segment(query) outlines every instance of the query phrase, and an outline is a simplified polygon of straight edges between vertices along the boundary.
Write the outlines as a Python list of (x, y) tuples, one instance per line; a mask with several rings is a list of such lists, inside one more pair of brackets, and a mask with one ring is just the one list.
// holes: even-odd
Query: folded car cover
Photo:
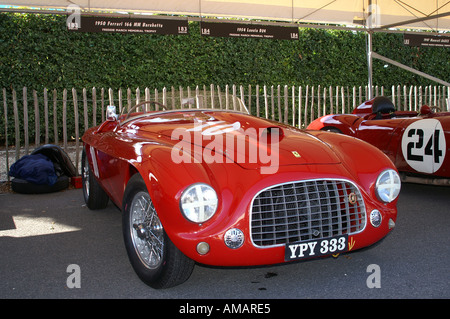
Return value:
[(60, 147), (56, 145), (50, 144), (46, 144), (39, 147), (34, 150), (31, 154), (42, 154), (47, 157), (54, 163), (57, 175), (65, 175), (69, 177), (73, 177), (78, 175), (75, 167), (67, 153)]
[(56, 183), (58, 177), (57, 177), (53, 163), (48, 157), (42, 154), (32, 154), (24, 156), (12, 165), (9, 172), (9, 175), (18, 178), (28, 181), (28, 182), (40, 185), (52, 185)]

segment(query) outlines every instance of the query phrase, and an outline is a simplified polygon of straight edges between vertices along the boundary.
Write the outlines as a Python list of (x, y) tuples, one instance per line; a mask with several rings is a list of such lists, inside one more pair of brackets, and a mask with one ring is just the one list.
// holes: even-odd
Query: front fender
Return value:
[(309, 133), (313, 134), (329, 146), (341, 160), (346, 169), (359, 183), (372, 198), (376, 198), (375, 189), (375, 182), (382, 171), (389, 169), (397, 170), (391, 160), (382, 152), (377, 148), (370, 144), (359, 139), (341, 134), (335, 134), (323, 131), (319, 132), (311, 132)]
[[(147, 186), (149, 193), (162, 224), (167, 234), (177, 247), (182, 247), (182, 239), (178, 234), (189, 232), (195, 233), (199, 231), (202, 225), (188, 221), (183, 215), (180, 210), (179, 201), (184, 190), (191, 185), (195, 183), (204, 183), (212, 186), (215, 190), (219, 198), (218, 211), (226, 211), (234, 199), (232, 190), (224, 189), (224, 184), (223, 180), (227, 179), (230, 184), (236, 184), (236, 181), (231, 181), (229, 175), (229, 170), (240, 169), (236, 164), (232, 163), (227, 164), (213, 163), (206, 163), (193, 157), (186, 157), (184, 161), (177, 163), (173, 158), (173, 147), (169, 145), (147, 145), (143, 151), (144, 155), (144, 160), (140, 163), (135, 163), (135, 166), (143, 178)], [(205, 223), (213, 223), (217, 214)], [(231, 177), (238, 179), (243, 174), (236, 174), (236, 177)], [(226, 170), (222, 165), (228, 165)]]

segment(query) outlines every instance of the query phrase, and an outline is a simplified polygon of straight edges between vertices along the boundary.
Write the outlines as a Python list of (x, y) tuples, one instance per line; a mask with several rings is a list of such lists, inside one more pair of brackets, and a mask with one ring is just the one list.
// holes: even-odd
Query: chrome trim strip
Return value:
[(99, 173), (97, 161), (96, 156), (96, 152), (93, 146), (90, 146), (90, 155), (92, 160), (93, 166), (94, 174), (98, 179), (99, 177)]

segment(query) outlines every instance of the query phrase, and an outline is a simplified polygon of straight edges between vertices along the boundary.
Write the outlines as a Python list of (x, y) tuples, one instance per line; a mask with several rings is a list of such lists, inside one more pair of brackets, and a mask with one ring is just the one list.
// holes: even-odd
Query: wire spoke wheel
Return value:
[(152, 201), (150, 194), (144, 181), (139, 174), (135, 174), (130, 179), (125, 190), (122, 210), (123, 212), (123, 222), (122, 227), (125, 246), (131, 265), (140, 279), (151, 287), (158, 289), (172, 287), (181, 284), (189, 278), (195, 265), (194, 261), (184, 255), (173, 243), (165, 231), (163, 225)]
[(131, 203), (130, 210), (130, 218), (129, 229), (134, 248), (141, 261), (147, 268), (154, 269), (160, 265), (163, 259), (164, 245), (164, 235), (163, 228), (149, 195), (145, 192), (138, 192), (134, 197)]

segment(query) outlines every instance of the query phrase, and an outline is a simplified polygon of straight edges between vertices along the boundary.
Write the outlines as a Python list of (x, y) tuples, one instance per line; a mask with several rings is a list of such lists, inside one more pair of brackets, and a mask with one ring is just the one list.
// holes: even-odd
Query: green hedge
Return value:
[[(300, 41), (201, 37), (198, 22), (189, 22), (189, 35), (178, 36), (156, 35), (81, 33), (67, 31), (65, 24), (66, 16), (0, 13), (0, 88), (20, 90), (23, 86), (40, 91), (45, 87), (51, 89), (95, 87), (128, 88), (145, 87), (154, 88), (205, 85), (247, 84), (286, 85), (367, 85), (367, 66), (365, 48), (366, 34), (358, 32), (306, 29), (300, 29)], [(445, 80), (449, 80), (449, 48), (418, 48), (403, 46), (402, 35), (381, 33), (374, 36), (374, 50), (380, 54)], [(435, 84), (393, 66), (385, 67), (385, 63), (374, 60), (374, 84), (387, 87), (398, 84), (413, 85)]]

